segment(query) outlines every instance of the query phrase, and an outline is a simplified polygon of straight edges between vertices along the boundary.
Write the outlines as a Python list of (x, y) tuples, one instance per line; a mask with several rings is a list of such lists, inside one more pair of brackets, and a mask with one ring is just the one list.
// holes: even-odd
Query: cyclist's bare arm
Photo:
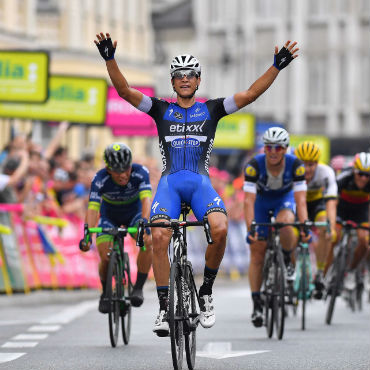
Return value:
[(89, 228), (96, 227), (97, 223), (98, 225), (99, 215), (99, 211), (91, 209), (88, 209), (86, 214), (85, 223), (87, 223), (89, 227)]
[(150, 213), (151, 201), (151, 197), (145, 197), (141, 199), (142, 209), (142, 217), (149, 220)]
[[(260, 77), (250, 86), (248, 90), (241, 92), (239, 92), (234, 95), (234, 99), (237, 106), (240, 109), (253, 102), (269, 88), (276, 78), (280, 70), (286, 66), (283, 66), (279, 69), (273, 65)], [(297, 57), (297, 53), (299, 49), (295, 47), (297, 43), (295, 42), (291, 43), (288, 40), (284, 46), (291, 54), (293, 59)], [(279, 54), (277, 46), (275, 46), (275, 56)]]
[(141, 103), (143, 95), (140, 91), (130, 87), (126, 79), (121, 72), (114, 58), (113, 60), (106, 61), (106, 65), (110, 78), (120, 97), (128, 102), (135, 107), (136, 107)]
[(298, 221), (302, 223), (308, 220), (308, 216), (306, 198), (306, 191), (296, 191), (295, 193), (294, 191), (294, 196), (296, 204), (297, 212)]
[(337, 200), (336, 199), (331, 199), (326, 202), (326, 209), (327, 217), (330, 223), (330, 225), (332, 232), (335, 230), (336, 220)]
[(245, 195), (244, 200), (244, 214), (247, 227), (248, 228), (250, 228), (251, 224), (254, 219), (254, 206), (256, 198), (256, 194), (248, 192), (245, 192), (244, 195)]
[[(256, 194), (255, 193), (245, 192), (244, 195), (245, 195), (244, 200), (244, 215), (248, 231), (250, 231), (250, 228), (255, 216), (254, 213), (254, 207), (256, 198)], [(258, 236), (257, 233), (254, 237), (250, 235), (249, 234), (249, 239), (254, 242), (257, 241)]]
[(107, 44), (107, 56), (101, 54), (106, 61), (106, 65), (110, 78), (120, 97), (124, 99), (135, 107), (139, 105), (142, 100), (143, 94), (139, 91), (130, 87), (126, 79), (121, 72), (114, 58), (115, 50), (117, 46), (117, 41), (111, 42), (109, 33), (104, 34), (103, 32), (96, 35), (97, 39), (98, 40), (94, 40), (95, 44), (100, 48), (100, 45), (104, 45), (105, 41), (109, 41), (109, 44)]

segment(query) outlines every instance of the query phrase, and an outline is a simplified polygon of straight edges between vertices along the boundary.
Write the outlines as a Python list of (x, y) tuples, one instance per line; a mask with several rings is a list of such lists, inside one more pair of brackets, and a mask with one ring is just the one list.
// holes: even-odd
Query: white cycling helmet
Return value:
[(289, 145), (289, 134), (284, 128), (278, 127), (271, 127), (264, 133), (263, 138), (264, 145), (280, 145), (286, 147), (290, 146)]
[(195, 71), (200, 77), (201, 73), (201, 67), (199, 61), (193, 56), (188, 54), (185, 54), (181, 55), (175, 56), (171, 63), (170, 67), (170, 71), (171, 77), (174, 72), (179, 70), (190, 69)]
[(365, 172), (370, 173), (370, 153), (362, 152), (356, 154), (354, 160), (354, 168), (362, 172)]

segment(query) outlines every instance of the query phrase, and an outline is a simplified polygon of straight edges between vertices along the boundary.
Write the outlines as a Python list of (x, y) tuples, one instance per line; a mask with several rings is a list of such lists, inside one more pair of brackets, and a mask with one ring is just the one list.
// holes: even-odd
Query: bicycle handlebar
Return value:
[(342, 226), (347, 229), (363, 229), (369, 231), (370, 231), (370, 227), (369, 226), (359, 225), (359, 224), (355, 222), (350, 220), (344, 221), (337, 220), (336, 223)]
[(329, 220), (327, 221), (320, 222), (306, 221), (302, 223), (298, 222), (290, 223), (277, 222), (269, 223), (257, 223), (254, 221), (252, 221), (250, 234), (254, 237), (256, 231), (256, 227), (258, 226), (262, 226), (273, 227), (277, 229), (278, 229), (282, 228), (286, 226), (303, 227), (306, 235), (308, 234), (308, 229), (312, 228), (313, 227), (321, 227), (325, 226), (328, 233), (330, 233), (330, 224)]
[(136, 227), (127, 227), (129, 228), (115, 227), (111, 228), (107, 227), (95, 227), (93, 228), (88, 228), (88, 232), (91, 233), (104, 233), (109, 234), (114, 236), (119, 234), (117, 233), (121, 233), (126, 234), (128, 233), (132, 234), (137, 232), (138, 228)]
[(207, 216), (206, 215), (202, 221), (182, 221), (174, 219), (167, 222), (156, 222), (158, 223), (152, 222), (144, 223), (144, 221), (139, 221), (138, 231), (138, 235), (136, 245), (141, 248), (143, 244), (143, 239), (144, 229), (148, 227), (167, 228), (176, 229), (180, 227), (200, 226), (204, 226), (204, 230), (207, 240), (208, 244), (213, 244), (213, 242), (210, 231), (210, 228)]

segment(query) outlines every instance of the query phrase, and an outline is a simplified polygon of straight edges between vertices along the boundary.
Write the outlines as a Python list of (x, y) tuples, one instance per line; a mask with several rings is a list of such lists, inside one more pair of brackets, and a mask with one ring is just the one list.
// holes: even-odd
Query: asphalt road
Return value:
[[(169, 338), (157, 338), (151, 331), (157, 311), (157, 300), (153, 281), (146, 284), (144, 305), (134, 311), (131, 338), (129, 345), (125, 346), (121, 338), (117, 348), (111, 348), (108, 331), (108, 317), (97, 312), (98, 292), (90, 291), (56, 292), (36, 292), (26, 296), (0, 297), (0, 369), (14, 370), (53, 369), (57, 370), (76, 369), (100, 369), (104, 370), (123, 369), (172, 369)], [(251, 302), (247, 281), (243, 279), (236, 281), (217, 279), (214, 291), (217, 324), (211, 329), (198, 328), (197, 333), (197, 348), (196, 369), (208, 370), (229, 369), (282, 369), (336, 369), (370, 369), (370, 304), (366, 302), (362, 312), (352, 313), (341, 298), (338, 303), (332, 325), (328, 326), (324, 324), (326, 303), (319, 301), (309, 303), (307, 314), (307, 331), (300, 330), (300, 312), (296, 317), (290, 316), (286, 321), (285, 337), (280, 341), (275, 338), (267, 339), (265, 328), (255, 329), (250, 322)]]

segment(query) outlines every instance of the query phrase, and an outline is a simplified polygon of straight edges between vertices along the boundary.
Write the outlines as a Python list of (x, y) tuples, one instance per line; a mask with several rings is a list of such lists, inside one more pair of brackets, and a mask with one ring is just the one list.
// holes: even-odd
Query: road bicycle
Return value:
[[(296, 251), (296, 277), (293, 283), (293, 305), (296, 309), (299, 304), (301, 302), (302, 311), (301, 322), (301, 329), (305, 331), (306, 325), (306, 303), (311, 297), (314, 289), (313, 276), (308, 244), (301, 241), (299, 241)], [(327, 234), (330, 234), (330, 222), (309, 222), (297, 224), (297, 227), (304, 227), (308, 228), (315, 227), (326, 227)]]
[[(296, 222), (292, 223), (287, 223), (275, 222), (272, 211), (269, 211), (270, 222), (266, 223), (257, 223), (253, 221), (251, 227), (251, 234), (254, 235), (258, 226), (268, 227), (267, 246), (264, 260), (263, 271), (263, 277), (261, 295), (264, 301), (264, 313), (265, 317), (264, 324), (266, 327), (268, 337), (272, 338), (275, 324), (277, 337), (280, 341), (283, 337), (286, 312), (285, 307), (285, 301), (290, 299), (287, 287), (285, 270), (286, 271), (282, 249), (280, 241), (279, 230), (284, 227), (289, 226), (300, 228), (304, 228), (306, 235), (310, 227), (315, 226), (322, 226), (327, 224), (314, 223), (310, 221), (303, 223)], [(304, 288), (305, 294), (302, 294), (302, 297), (306, 297), (308, 284), (306, 284), (307, 270), (306, 255), (303, 263), (299, 263), (298, 267), (300, 271), (300, 281), (298, 281), (298, 291)], [(305, 313), (305, 303), (306, 299), (304, 299), (303, 309)], [(304, 285), (302, 288), (302, 281)]]
[(137, 245), (142, 247), (143, 243), (143, 233), (145, 227), (151, 227), (170, 228), (173, 230), (172, 241), (169, 246), (170, 264), (169, 295), (168, 312), (167, 310), (170, 332), (172, 360), (174, 369), (178, 370), (182, 369), (184, 347), (185, 349), (187, 365), (190, 370), (194, 370), (196, 351), (196, 330), (199, 323), (198, 319), (199, 311), (199, 297), (195, 282), (191, 263), (187, 258), (186, 228), (192, 226), (203, 226), (208, 244), (213, 244), (210, 232), (210, 228), (207, 217), (204, 217), (203, 221), (186, 221), (186, 215), (190, 212), (190, 207), (182, 204), (181, 210), (182, 220), (171, 220), (167, 222), (149, 223), (139, 222)]
[[(353, 252), (355, 245), (354, 239), (355, 235), (353, 231), (357, 229), (362, 229), (370, 231), (370, 227), (359, 225), (352, 221), (340, 221), (338, 222), (342, 227), (342, 237), (339, 243), (334, 248), (334, 259), (332, 264), (329, 268), (326, 275), (327, 287), (327, 297), (330, 296), (325, 319), (326, 324), (330, 325), (332, 321), (336, 301), (336, 297), (340, 296), (343, 290), (344, 280), (349, 264), (352, 259)], [(355, 300), (357, 295), (357, 300), (362, 302), (362, 290), (360, 284), (356, 284), (353, 293), (347, 289), (348, 299), (351, 300)], [(349, 303), (350, 307), (354, 305), (354, 301)], [(357, 286), (359, 290), (356, 292)]]
[(124, 239), (127, 234), (136, 234), (138, 228), (134, 227), (124, 228), (126, 227), (98, 227), (90, 228), (85, 224), (84, 232), (85, 240), (88, 240), (89, 234), (96, 233), (101, 233), (108, 234), (113, 236), (113, 242), (108, 254), (109, 260), (106, 281), (106, 293), (103, 299), (109, 302), (108, 321), (109, 319), (109, 331), (111, 346), (116, 347), (118, 341), (120, 318), (121, 320), (122, 337), (125, 345), (129, 343), (131, 328), (131, 305), (130, 298), (132, 293), (133, 287), (130, 274), (130, 263), (128, 253), (124, 251)]

